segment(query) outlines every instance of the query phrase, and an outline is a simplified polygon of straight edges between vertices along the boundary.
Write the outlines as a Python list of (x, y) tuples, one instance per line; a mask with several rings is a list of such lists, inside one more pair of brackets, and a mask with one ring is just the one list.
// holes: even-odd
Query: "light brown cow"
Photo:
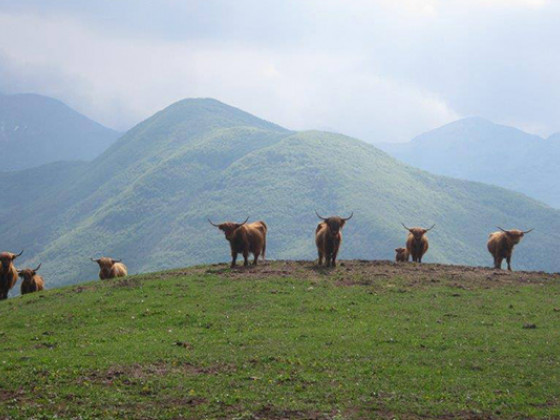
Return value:
[(19, 277), (23, 278), (22, 279), (22, 283), (20, 289), (22, 295), (35, 292), (44, 290), (44, 281), (41, 275), (37, 275), (37, 272), (41, 266), (40, 264), (34, 269), (26, 269), (18, 270)]
[(218, 228), (224, 232), (226, 240), (229, 242), (232, 256), (231, 267), (235, 267), (238, 254), (241, 253), (244, 259), (244, 266), (248, 266), (248, 257), (251, 252), (254, 257), (253, 265), (257, 265), (259, 256), (261, 256), (264, 262), (266, 251), (266, 237), (268, 228), (264, 221), (259, 221), (247, 224), (248, 218), (242, 223), (226, 222), (219, 224), (215, 224), (208, 218), (210, 224)]
[(532, 231), (533, 229), (527, 231), (523, 231), (515, 229), (511, 230), (506, 230), (499, 227), (500, 231), (491, 233), (489, 236), (487, 244), (488, 251), (492, 254), (494, 261), (494, 268), (500, 269), (504, 258), (506, 258), (508, 270), (511, 271), (511, 258), (514, 246), (520, 242), (524, 235)]
[(347, 221), (353, 217), (353, 211), (348, 218), (338, 217), (340, 216), (322, 217), (316, 210), (316, 215), (323, 221), (318, 224), (315, 233), (315, 238), (318, 254), (318, 265), (322, 265), (324, 260), (327, 267), (331, 266), (336, 268), (336, 260), (342, 240), (342, 229)]
[(18, 257), (22, 255), (23, 249), (19, 254), (15, 254), (8, 252), (4, 252), (0, 253), (0, 300), (7, 299), (9, 291), (13, 288), (17, 281), (18, 277), (18, 273), (14, 265), (14, 260)]
[(395, 261), (398, 262), (408, 262), (409, 260), (410, 255), (407, 249), (402, 247), (400, 247), (395, 249), (396, 254)]
[(95, 259), (91, 258), (92, 261), (97, 262), (100, 268), (99, 277), (101, 280), (127, 276), (128, 275), (127, 268), (120, 260), (115, 260), (111, 258), (105, 257), (101, 257), (103, 258)]
[(429, 248), (428, 240), (425, 234), (436, 226), (434, 225), (427, 229), (419, 227), (408, 228), (402, 223), (401, 223), (405, 229), (409, 231), (409, 234), (407, 239), (406, 246), (407, 250), (411, 256), (413, 261), (420, 263), (422, 262), (422, 258)]

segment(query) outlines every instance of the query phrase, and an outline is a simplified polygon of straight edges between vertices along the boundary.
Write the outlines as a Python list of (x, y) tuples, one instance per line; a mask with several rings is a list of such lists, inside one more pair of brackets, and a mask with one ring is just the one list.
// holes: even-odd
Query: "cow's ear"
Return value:
[(396, 248), (395, 251), (398, 252), (399, 252), (399, 248)]

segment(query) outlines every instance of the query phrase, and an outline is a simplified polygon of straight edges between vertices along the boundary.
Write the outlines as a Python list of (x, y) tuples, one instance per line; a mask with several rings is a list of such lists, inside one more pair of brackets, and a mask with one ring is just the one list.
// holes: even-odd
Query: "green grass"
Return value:
[[(412, 270), (394, 277), (342, 267), (332, 271), (315, 270), (304, 263), (287, 272), (279, 261), (256, 271), (232, 271), (215, 266), (132, 277), (118, 281), (96, 282), (0, 301), (0, 417), (39, 418), (52, 416), (89, 418), (122, 416), (141, 417), (233, 418), (276, 417), (332, 418), (441, 416), (560, 417), (559, 383), (560, 325), (559, 299), (560, 281), (523, 281), (508, 283), (484, 279), (491, 271), (485, 270), (478, 281), (462, 278), (447, 278), (445, 273)], [(536, 324), (536, 329), (522, 328), (527, 324)]]

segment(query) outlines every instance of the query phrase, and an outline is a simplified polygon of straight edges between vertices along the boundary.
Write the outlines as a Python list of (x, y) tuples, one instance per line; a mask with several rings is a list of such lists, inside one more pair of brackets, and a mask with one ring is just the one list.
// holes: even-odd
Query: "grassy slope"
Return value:
[[(434, 176), (401, 164), (372, 146), (344, 136), (315, 131), (294, 133), (216, 101), (203, 99), (181, 101), (165, 109), (132, 129), (104, 154), (90, 164), (67, 169), (61, 181), (53, 182), (45, 189), (45, 181), (55, 177), (43, 176), (40, 168), (18, 183), (18, 174), (10, 174), (11, 195), (8, 205), (0, 211), (4, 223), (0, 227), (3, 249), (27, 249), (20, 263), (26, 265), (42, 263), (48, 286), (52, 287), (96, 276), (96, 266), (89, 261), (90, 256), (108, 255), (124, 259), (133, 273), (222, 260), (229, 254), (221, 234), (207, 224), (206, 216), (216, 220), (253, 218), (266, 220), (270, 227), (268, 252), (272, 258), (315, 258), (312, 235), (317, 222), (313, 209), (330, 214), (356, 212), (346, 229), (342, 256), (348, 258), (392, 258), (393, 249), (404, 243), (406, 235), (399, 223), (439, 226), (429, 235), (432, 241), (427, 261), (479, 264), (490, 264), (490, 257), (485, 249), (486, 235), (497, 225), (537, 229), (517, 248), (514, 267), (560, 271), (553, 244), (560, 241), (560, 213), (521, 195), (492, 187)], [(0, 175), (0, 182), (8, 175)]]
[[(387, 263), (348, 262), (334, 271), (315, 270), (309, 263), (277, 262), (256, 269), (231, 271), (220, 266), (201, 267), (179, 272), (157, 273), (102, 283), (96, 282), (13, 299), (0, 304), (0, 316), (4, 320), (0, 334), (0, 414), (24, 418), (48, 415), (94, 417), (124, 416), (141, 417), (304, 417), (439, 416), (560, 417), (559, 385), (560, 315), (557, 308), (560, 291), (560, 278), (534, 273), (494, 274), (491, 270), (436, 266), (398, 266)], [(536, 323), (536, 329), (523, 329), (526, 323)]]

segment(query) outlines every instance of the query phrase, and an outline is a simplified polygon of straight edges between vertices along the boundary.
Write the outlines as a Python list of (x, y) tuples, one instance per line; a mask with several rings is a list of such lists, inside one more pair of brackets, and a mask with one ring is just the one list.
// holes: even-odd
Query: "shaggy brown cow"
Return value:
[(230, 244), (232, 260), (231, 267), (235, 267), (238, 253), (242, 253), (244, 260), (244, 266), (248, 266), (248, 257), (251, 252), (254, 257), (253, 265), (257, 265), (259, 256), (262, 255), (262, 260), (265, 260), (266, 248), (266, 237), (268, 228), (264, 221), (259, 221), (247, 224), (248, 218), (242, 223), (226, 222), (219, 224), (215, 224), (208, 218), (210, 224), (218, 228), (224, 232), (226, 240), (228, 240)]
[(111, 258), (103, 257), (102, 258), (96, 259), (91, 258), (92, 261), (97, 262), (100, 268), (99, 275), (100, 280), (108, 279), (118, 277), (123, 277), (128, 275), (127, 271), (127, 267), (121, 262), (123, 260), (115, 260)]
[(398, 262), (407, 262), (409, 261), (409, 257), (410, 255), (407, 249), (402, 247), (400, 247), (395, 249), (396, 255), (395, 261)]
[(342, 218), (337, 216), (333, 216), (326, 218), (319, 215), (316, 210), (316, 215), (323, 221), (317, 225), (315, 236), (318, 253), (318, 265), (323, 265), (323, 258), (327, 267), (331, 266), (336, 268), (336, 260), (342, 239), (342, 235), (341, 231), (347, 221), (353, 217), (353, 211), (348, 218)]
[(407, 250), (412, 257), (412, 260), (421, 264), (423, 255), (426, 253), (429, 247), (428, 239), (424, 234), (429, 231), (435, 227), (435, 223), (431, 228), (426, 229), (419, 227), (410, 228), (406, 227), (403, 223), (401, 223), (405, 229), (409, 230), (409, 234), (407, 239), (406, 246)]
[(19, 277), (23, 278), (20, 290), (22, 295), (43, 290), (44, 290), (44, 282), (42, 276), (36, 274), (36, 273), (42, 265), (40, 264), (34, 269), (26, 269), (18, 270)]
[(494, 269), (501, 269), (503, 259), (505, 258), (507, 262), (508, 270), (511, 271), (511, 258), (514, 246), (520, 242), (524, 235), (532, 231), (533, 229), (527, 231), (515, 230), (517, 229), (510, 230), (506, 230), (499, 227), (500, 232), (494, 232), (489, 235), (487, 246), (488, 250), (492, 255), (494, 259)]
[(23, 254), (23, 249), (19, 254), (15, 254), (8, 252), (4, 252), (0, 253), (0, 300), (7, 299), (9, 290), (13, 288), (18, 278), (18, 273), (13, 263), (16, 258)]

